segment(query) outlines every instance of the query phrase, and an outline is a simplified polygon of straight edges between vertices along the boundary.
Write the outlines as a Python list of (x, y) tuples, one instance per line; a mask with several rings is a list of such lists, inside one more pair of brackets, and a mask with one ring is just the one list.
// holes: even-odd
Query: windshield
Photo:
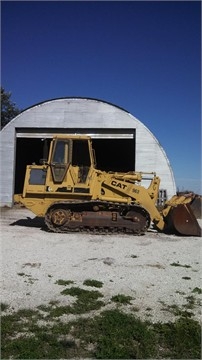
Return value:
[(58, 140), (56, 143), (52, 160), (53, 163), (66, 164), (69, 162), (69, 142), (62, 140)]

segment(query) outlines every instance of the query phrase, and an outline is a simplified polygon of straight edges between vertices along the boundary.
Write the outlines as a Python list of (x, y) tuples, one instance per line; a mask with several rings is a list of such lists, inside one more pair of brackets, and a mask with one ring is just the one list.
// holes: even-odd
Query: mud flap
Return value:
[(192, 210), (189, 204), (180, 204), (175, 207), (171, 208), (171, 209), (165, 219), (166, 225), (166, 227), (165, 232), (170, 233), (175, 233), (179, 235), (190, 236), (201, 236), (201, 229), (195, 216), (194, 215)]

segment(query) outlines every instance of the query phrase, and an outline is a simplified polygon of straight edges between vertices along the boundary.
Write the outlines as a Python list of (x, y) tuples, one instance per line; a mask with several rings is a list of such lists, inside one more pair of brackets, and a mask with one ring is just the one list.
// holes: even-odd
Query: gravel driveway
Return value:
[[(128, 310), (136, 310), (139, 317), (149, 319), (154, 322), (159, 321), (165, 322), (174, 320), (175, 316), (171, 310), (177, 307), (191, 311), (196, 319), (200, 318), (199, 294), (201, 290), (200, 275), (200, 250), (201, 238), (193, 237), (179, 237), (172, 235), (161, 234), (151, 231), (144, 236), (122, 235), (97, 235), (76, 233), (68, 234), (55, 234), (44, 230), (43, 219), (38, 219), (28, 210), (24, 208), (17, 208), (7, 209), (3, 208), (1, 212), (1, 272), (2, 276), (1, 301), (9, 305), (15, 311), (22, 308), (33, 308), (42, 304), (46, 305), (51, 301), (59, 301), (62, 305), (71, 300), (66, 296), (60, 294), (61, 288), (55, 283), (60, 279), (73, 281), (76, 287), (89, 288), (82, 284), (87, 279), (94, 279), (103, 282), (103, 286), (100, 290), (104, 296), (104, 302), (110, 306), (110, 300), (114, 295), (121, 294), (132, 296), (131, 305), (128, 305)], [(192, 307), (188, 306), (192, 298)]]

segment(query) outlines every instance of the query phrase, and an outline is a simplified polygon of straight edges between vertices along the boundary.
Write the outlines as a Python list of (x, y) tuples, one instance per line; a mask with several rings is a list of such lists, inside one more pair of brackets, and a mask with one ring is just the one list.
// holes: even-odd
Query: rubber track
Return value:
[[(97, 200), (91, 200), (85, 201), (57, 202), (51, 205), (48, 210), (45, 216), (45, 223), (49, 230), (53, 232), (60, 233), (66, 233), (70, 232), (71, 233), (78, 232), (94, 234), (128, 234), (143, 235), (147, 231), (150, 224), (150, 217), (148, 213), (145, 209), (140, 206), (132, 204), (128, 204), (109, 202)], [(124, 227), (120, 227), (113, 226), (115, 227), (101, 227), (97, 226), (95, 227), (79, 226), (76, 228), (71, 228), (68, 223), (61, 226), (54, 226), (51, 221), (49, 214), (51, 210), (55, 208), (62, 209), (66, 208), (66, 210), (71, 210), (71, 208), (80, 208), (81, 212), (88, 209), (84, 209), (87, 205), (91, 206), (96, 205), (101, 205), (105, 207), (105, 211), (111, 207), (118, 212), (133, 210), (132, 211), (138, 210), (136, 214), (141, 213), (145, 218), (145, 226), (141, 229), (131, 229)]]

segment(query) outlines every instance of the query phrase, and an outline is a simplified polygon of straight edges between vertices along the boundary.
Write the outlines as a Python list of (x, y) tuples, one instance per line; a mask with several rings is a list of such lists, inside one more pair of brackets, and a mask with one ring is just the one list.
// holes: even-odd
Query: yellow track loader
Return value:
[[(88, 231), (96, 233), (113, 233), (122, 232), (138, 234), (144, 234), (152, 224), (158, 231), (193, 236), (201, 236), (201, 230), (190, 206), (194, 198), (193, 193), (186, 196), (173, 196), (160, 212), (156, 206), (159, 190), (160, 178), (154, 173), (130, 172), (126, 173), (101, 171), (96, 168), (95, 154), (92, 145), (91, 138), (87, 136), (71, 135), (55, 135), (50, 144), (48, 159), (42, 159), (40, 165), (27, 165), (23, 193), (14, 195), (14, 201), (22, 204), (39, 217), (44, 217), (47, 226), (52, 232)], [(146, 177), (150, 182), (148, 189), (141, 185), (142, 180)]]

